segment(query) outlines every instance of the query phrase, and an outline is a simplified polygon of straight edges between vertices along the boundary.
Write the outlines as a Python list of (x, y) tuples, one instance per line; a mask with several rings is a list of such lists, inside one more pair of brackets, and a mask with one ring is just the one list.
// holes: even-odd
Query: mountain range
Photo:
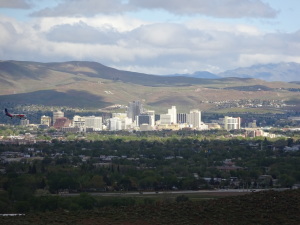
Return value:
[(300, 64), (291, 62), (289, 63), (267, 64), (260, 64), (249, 67), (238, 68), (233, 70), (229, 70), (221, 73), (215, 74), (205, 71), (198, 71), (192, 74), (181, 74), (167, 75), (170, 76), (182, 76), (198, 78), (214, 79), (218, 79), (228, 77), (233, 77), (248, 78), (259, 79), (267, 81), (274, 81), (295, 82), (300, 81)]
[[(176, 105), (183, 112), (193, 108), (197, 108), (203, 110), (215, 110), (217, 102), (256, 99), (281, 100), (299, 103), (299, 91), (300, 87), (298, 83), (276, 82), (269, 82), (264, 80), (252, 78), (257, 78), (255, 74), (250, 78), (232, 77), (219, 77), (207, 72), (199, 72), (192, 75), (159, 76), (119, 70), (94, 62), (78, 61), (54, 63), (46, 63), (19, 61), (0, 61), (0, 100), (2, 104), (14, 103), (15, 104), (36, 104), (54, 106), (66, 106), (82, 108), (104, 108), (116, 104), (127, 105), (129, 101), (138, 100), (143, 101), (148, 108), (163, 112), (172, 105)], [(282, 68), (281, 74), (297, 74), (291, 68), (297, 68), (300, 64), (293, 64), (289, 67), (278, 65), (271, 65), (252, 67), (253, 71), (256, 67), (258, 71), (263, 71), (263, 68), (270, 71), (276, 71), (276, 68)], [(241, 68), (229, 74), (236, 76), (248, 70)], [(290, 68), (284, 72), (283, 68)]]

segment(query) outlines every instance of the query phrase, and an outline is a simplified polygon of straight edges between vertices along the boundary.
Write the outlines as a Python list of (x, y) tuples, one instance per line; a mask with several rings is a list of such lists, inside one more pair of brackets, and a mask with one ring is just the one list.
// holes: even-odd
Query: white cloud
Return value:
[(22, 23), (7, 17), (0, 17), (0, 59), (7, 59), (41, 61), (47, 62), (52, 61), (86, 60), (99, 62), (108, 66), (140, 72), (155, 74), (183, 73), (187, 71), (192, 72), (202, 70), (207, 70), (211, 72), (218, 72), (242, 66), (250, 66), (256, 63), (262, 63), (286, 61), (300, 62), (300, 31), (288, 34), (280, 33), (265, 33), (253, 26), (242, 24), (229, 24), (204, 20), (194, 20), (188, 21), (184, 24), (172, 23), (151, 23), (120, 15), (115, 17), (111, 16), (83, 17), (36, 18), (28, 23)]
[(80, 23), (84, 23), (91, 27), (98, 28), (109, 28), (117, 30), (121, 32), (124, 32), (132, 30), (144, 24), (147, 24), (147, 22), (126, 16), (116, 15), (118, 16), (104, 15), (98, 15), (100, 16), (90, 17), (46, 17), (38, 19), (35, 26), (42, 32), (48, 32), (55, 27), (61, 25), (75, 25)]

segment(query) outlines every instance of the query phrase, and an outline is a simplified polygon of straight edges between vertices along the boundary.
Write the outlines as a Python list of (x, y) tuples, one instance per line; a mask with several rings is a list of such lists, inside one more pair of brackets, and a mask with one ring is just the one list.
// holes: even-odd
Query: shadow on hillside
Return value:
[(104, 102), (101, 96), (94, 95), (84, 91), (70, 90), (66, 92), (60, 92), (53, 90), (44, 90), (28, 93), (9, 95), (4, 95), (0, 96), (0, 102), (11, 102), (19, 104), (39, 104), (49, 106), (58, 106), (79, 107), (81, 108), (86, 107), (97, 107), (102, 108), (113, 104), (114, 103)]

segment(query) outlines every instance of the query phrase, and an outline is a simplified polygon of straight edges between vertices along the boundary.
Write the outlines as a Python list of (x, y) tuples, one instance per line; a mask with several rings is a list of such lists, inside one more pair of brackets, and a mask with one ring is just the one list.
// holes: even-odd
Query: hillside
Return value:
[(300, 88), (298, 84), (279, 82), (267, 82), (262, 80), (246, 78), (236, 78), (206, 79), (191, 77), (184, 77), (180, 76), (174, 77), (159, 76), (118, 70), (95, 62), (79, 62), (47, 63), (11, 61), (0, 61), (0, 101), (5, 104), (5, 102), (11, 102), (17, 104), (39, 104), (53, 106), (88, 107), (93, 108), (101, 108), (116, 104), (120, 104), (127, 105), (129, 101), (138, 100), (143, 101), (148, 108), (164, 111), (164, 108), (176, 105), (180, 110), (185, 111), (192, 108), (198, 108), (202, 110), (211, 110), (215, 105), (211, 102), (218, 101), (248, 99), (269, 99), (290, 100), (297, 103), (299, 99), (297, 91)]

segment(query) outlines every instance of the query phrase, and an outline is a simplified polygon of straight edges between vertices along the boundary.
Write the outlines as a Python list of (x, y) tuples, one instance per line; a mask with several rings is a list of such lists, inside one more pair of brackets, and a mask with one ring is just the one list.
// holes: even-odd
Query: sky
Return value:
[(117, 69), (158, 75), (192, 73), (196, 71), (206, 71), (217, 73), (241, 67), (247, 67), (257, 64), (288, 62), (300, 63), (300, 0), (164, 0), (0, 0), (0, 60), (13, 60), (47, 62), (82, 61), (94, 61)]

